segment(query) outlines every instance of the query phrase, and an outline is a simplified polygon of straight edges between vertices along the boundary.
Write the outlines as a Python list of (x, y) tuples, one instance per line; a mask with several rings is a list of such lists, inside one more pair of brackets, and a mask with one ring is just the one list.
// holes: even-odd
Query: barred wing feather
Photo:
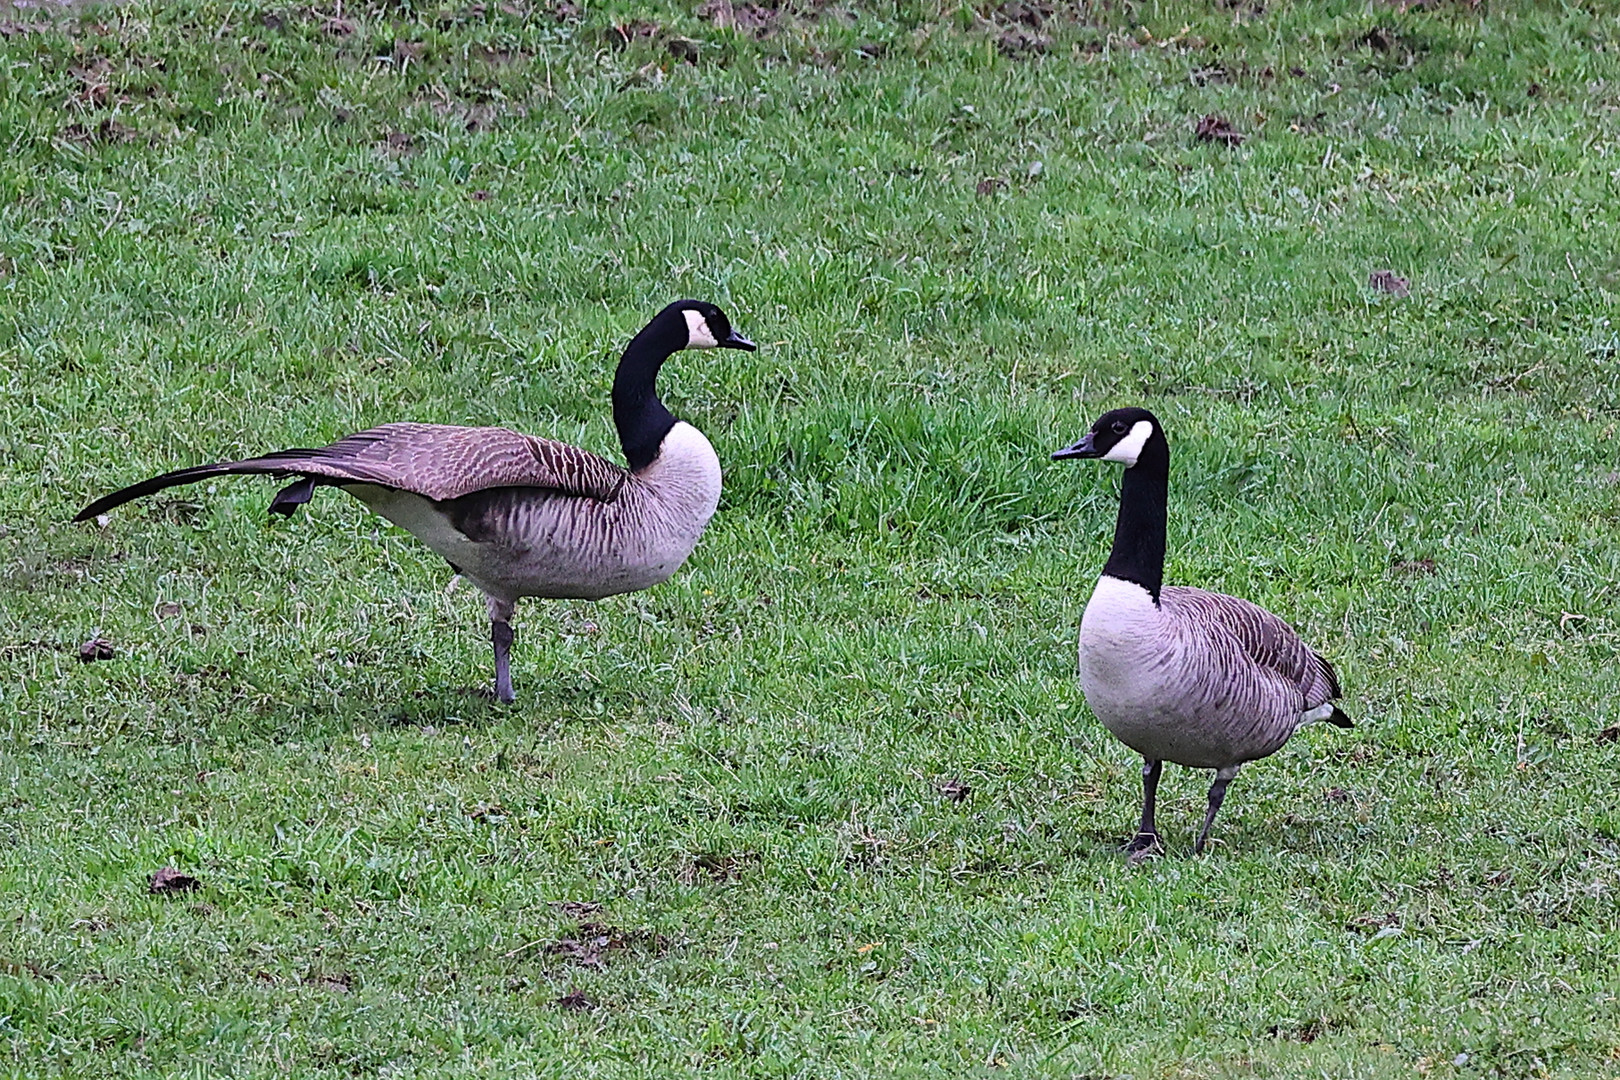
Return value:
[[(177, 469), (116, 491), (93, 502), (76, 516), (77, 521), (87, 520), (130, 501), (172, 487), (222, 475), (242, 474), (301, 475), (328, 484), (367, 483), (408, 492), (437, 502), (491, 489), (518, 487), (546, 489), (568, 496), (611, 502), (617, 499), (630, 475), (626, 469), (598, 455), (561, 442), (494, 427), (464, 427), (403, 422), (387, 424), (354, 434), (321, 448), (284, 450), (253, 458)], [(295, 502), (308, 499), (307, 488)]]
[(1340, 697), (1339, 680), (1330, 663), (1306, 645), (1286, 622), (1263, 608), (1240, 598), (1189, 587), (1165, 586), (1161, 593), (1161, 606), (1175, 617), (1224, 631), (1233, 638), (1253, 663), (1285, 680), (1299, 691), (1306, 710), (1316, 708)]

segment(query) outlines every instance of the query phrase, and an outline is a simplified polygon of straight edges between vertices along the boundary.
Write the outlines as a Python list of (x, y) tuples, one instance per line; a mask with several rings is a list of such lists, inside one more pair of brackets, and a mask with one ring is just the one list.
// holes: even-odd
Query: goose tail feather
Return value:
[[(172, 487), (184, 485), (223, 475), (285, 474), (294, 471), (279, 459), (307, 455), (310, 451), (299, 450), (282, 452), (264, 457), (231, 462), (221, 462), (173, 470), (120, 489), (91, 502), (72, 519), (75, 523), (88, 521), (132, 501)], [(271, 511), (288, 515), (299, 505), (308, 502), (313, 490), (314, 477), (306, 477), (278, 493), (272, 502)]]

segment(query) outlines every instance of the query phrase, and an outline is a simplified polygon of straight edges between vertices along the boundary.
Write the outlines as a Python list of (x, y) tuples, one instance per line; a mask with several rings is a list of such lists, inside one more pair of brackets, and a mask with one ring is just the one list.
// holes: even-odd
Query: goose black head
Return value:
[(736, 332), (724, 312), (716, 305), (705, 301), (683, 300), (666, 307), (666, 313), (678, 312), (683, 319), (687, 338), (680, 347), (691, 349), (726, 348), (754, 351), (756, 347), (754, 343)]
[(1165, 440), (1155, 415), (1139, 406), (1109, 411), (1099, 418), (1079, 441), (1052, 454), (1052, 460), (1095, 459), (1119, 462), (1129, 468), (1135, 466), (1149, 442), (1156, 437), (1160, 443)]

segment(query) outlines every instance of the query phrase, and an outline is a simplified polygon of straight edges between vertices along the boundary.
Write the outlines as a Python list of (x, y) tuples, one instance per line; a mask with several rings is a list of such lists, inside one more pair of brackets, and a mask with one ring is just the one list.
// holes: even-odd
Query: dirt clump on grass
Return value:
[(1050, 48), (1052, 41), (1051, 36), (1020, 26), (1014, 26), (1002, 31), (996, 37), (997, 50), (1007, 57), (1015, 58), (1043, 54)]
[(414, 137), (408, 133), (397, 131), (392, 131), (375, 145), (377, 152), (386, 156), (397, 157), (411, 156), (419, 152), (419, 148)]
[(1381, 26), (1375, 26), (1358, 39), (1357, 44), (1364, 45), (1376, 51), (1383, 52), (1389, 52), (1397, 47), (1399, 40), (1398, 35), (1391, 29)]
[(736, 880), (741, 876), (745, 868), (758, 863), (760, 856), (755, 852), (726, 853), (722, 852), (704, 852), (694, 855), (688, 863), (682, 867), (677, 876), (682, 884), (691, 885), (702, 879), (718, 882)]
[(1217, 113), (1205, 114), (1197, 120), (1194, 127), (1194, 139), (1202, 143), (1216, 143), (1231, 148), (1239, 147), (1246, 141), (1246, 136), (1234, 128), (1227, 118)]
[(1057, 13), (1056, 7), (1045, 0), (1007, 0), (981, 16), (981, 20), (994, 31), (997, 50), (1009, 58), (1020, 58), (1045, 53), (1052, 45), (1052, 37), (1046, 29)]
[(67, 141), (85, 146), (111, 144), (126, 144), (136, 141), (139, 137), (135, 129), (110, 118), (105, 118), (93, 125), (77, 123), (70, 124), (61, 130), (61, 137)]
[(200, 887), (200, 883), (196, 877), (186, 874), (171, 867), (163, 867), (149, 877), (148, 892), (155, 895), (169, 895), (194, 891)]
[(98, 635), (86, 641), (79, 646), (78, 657), (81, 663), (89, 663), (105, 661), (114, 659), (117, 654), (112, 642), (105, 637)]
[(635, 41), (655, 39), (663, 32), (659, 24), (645, 20), (636, 20), (620, 24), (614, 24), (606, 33), (606, 42), (609, 47), (618, 50), (625, 48)]
[(575, 1012), (585, 1012), (594, 1010), (597, 1006), (595, 1002), (577, 989), (573, 989), (569, 992), (555, 999), (553, 1004), (564, 1011)]
[(1399, 298), (1410, 296), (1410, 281), (1391, 270), (1383, 269), (1373, 271), (1369, 273), (1367, 284), (1371, 289)]
[(704, 0), (694, 12), (717, 28), (734, 30), (759, 41), (792, 27), (819, 23), (827, 17), (850, 19), (849, 11), (838, 8), (827, 0)]
[(562, 937), (545, 948), (547, 955), (560, 957), (577, 966), (597, 969), (606, 968), (609, 955), (634, 947), (646, 948), (657, 954), (667, 949), (668, 941), (662, 935), (646, 930), (628, 930), (602, 923), (581, 922), (573, 934)]
[(1271, 1038), (1296, 1042), (1309, 1045), (1325, 1034), (1329, 1034), (1343, 1026), (1342, 1021), (1320, 1017), (1316, 1017), (1298, 1024), (1273, 1024), (1266, 1031)]
[(552, 906), (564, 914), (577, 919), (590, 915), (599, 914), (603, 908), (602, 904), (596, 902), (567, 900), (555, 902)]
[(300, 980), (302, 985), (324, 989), (334, 993), (346, 994), (352, 992), (354, 985), (354, 977), (346, 972), (331, 974), (310, 972)]
[(1361, 933), (1375, 933), (1386, 930), (1397, 929), (1401, 926), (1401, 919), (1398, 913), (1390, 911), (1364, 914), (1350, 919), (1346, 924), (1346, 930)]
[(713, 26), (723, 29), (732, 29), (756, 38), (765, 38), (776, 32), (790, 14), (774, 4), (760, 4), (746, 1), (740, 3), (729, 0), (706, 0), (695, 9), (698, 16), (708, 20)]

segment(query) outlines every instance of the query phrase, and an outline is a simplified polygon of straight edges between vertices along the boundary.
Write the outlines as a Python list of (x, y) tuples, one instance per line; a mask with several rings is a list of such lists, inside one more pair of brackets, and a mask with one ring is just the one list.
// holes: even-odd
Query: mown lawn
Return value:
[[(1620, 13), (1610, 4), (1173, 3), (728, 7), (616, 3), (303, 6), (135, 0), (109, 8), (0, 7), (0, 1071), (12, 1076), (1583, 1077), (1620, 1074), (1620, 716), (1615, 703), (1620, 590)], [(388, 419), (507, 424), (616, 453), (606, 390), (621, 345), (666, 300), (714, 298), (760, 351), (678, 356), (665, 375), (666, 400), (710, 434), (728, 471), (722, 508), (689, 565), (665, 587), (599, 604), (529, 604), (520, 614), (513, 709), (466, 692), (490, 678), (482, 603), (429, 552), (332, 491), (291, 520), (266, 521), (269, 483), (223, 480), (123, 509), (101, 527), (65, 524), (93, 495), (177, 465), (326, 440)], [(1190, 856), (1208, 776), (1170, 769), (1160, 799), (1168, 856), (1133, 867), (1117, 851), (1135, 822), (1139, 763), (1090, 717), (1074, 677), (1074, 629), (1111, 535), (1116, 473), (1045, 460), (1107, 408), (1140, 402), (1160, 413), (1174, 444), (1170, 579), (1244, 594), (1293, 621), (1341, 670), (1356, 731), (1313, 730), (1236, 780), (1207, 857)], [(195, 891), (148, 893), (160, 867), (195, 877)], [(1196, 140), (1211, 113), (1244, 139)], [(1406, 297), (1368, 286), (1379, 269), (1407, 280)], [(81, 664), (80, 645), (99, 636), (113, 657)]]

